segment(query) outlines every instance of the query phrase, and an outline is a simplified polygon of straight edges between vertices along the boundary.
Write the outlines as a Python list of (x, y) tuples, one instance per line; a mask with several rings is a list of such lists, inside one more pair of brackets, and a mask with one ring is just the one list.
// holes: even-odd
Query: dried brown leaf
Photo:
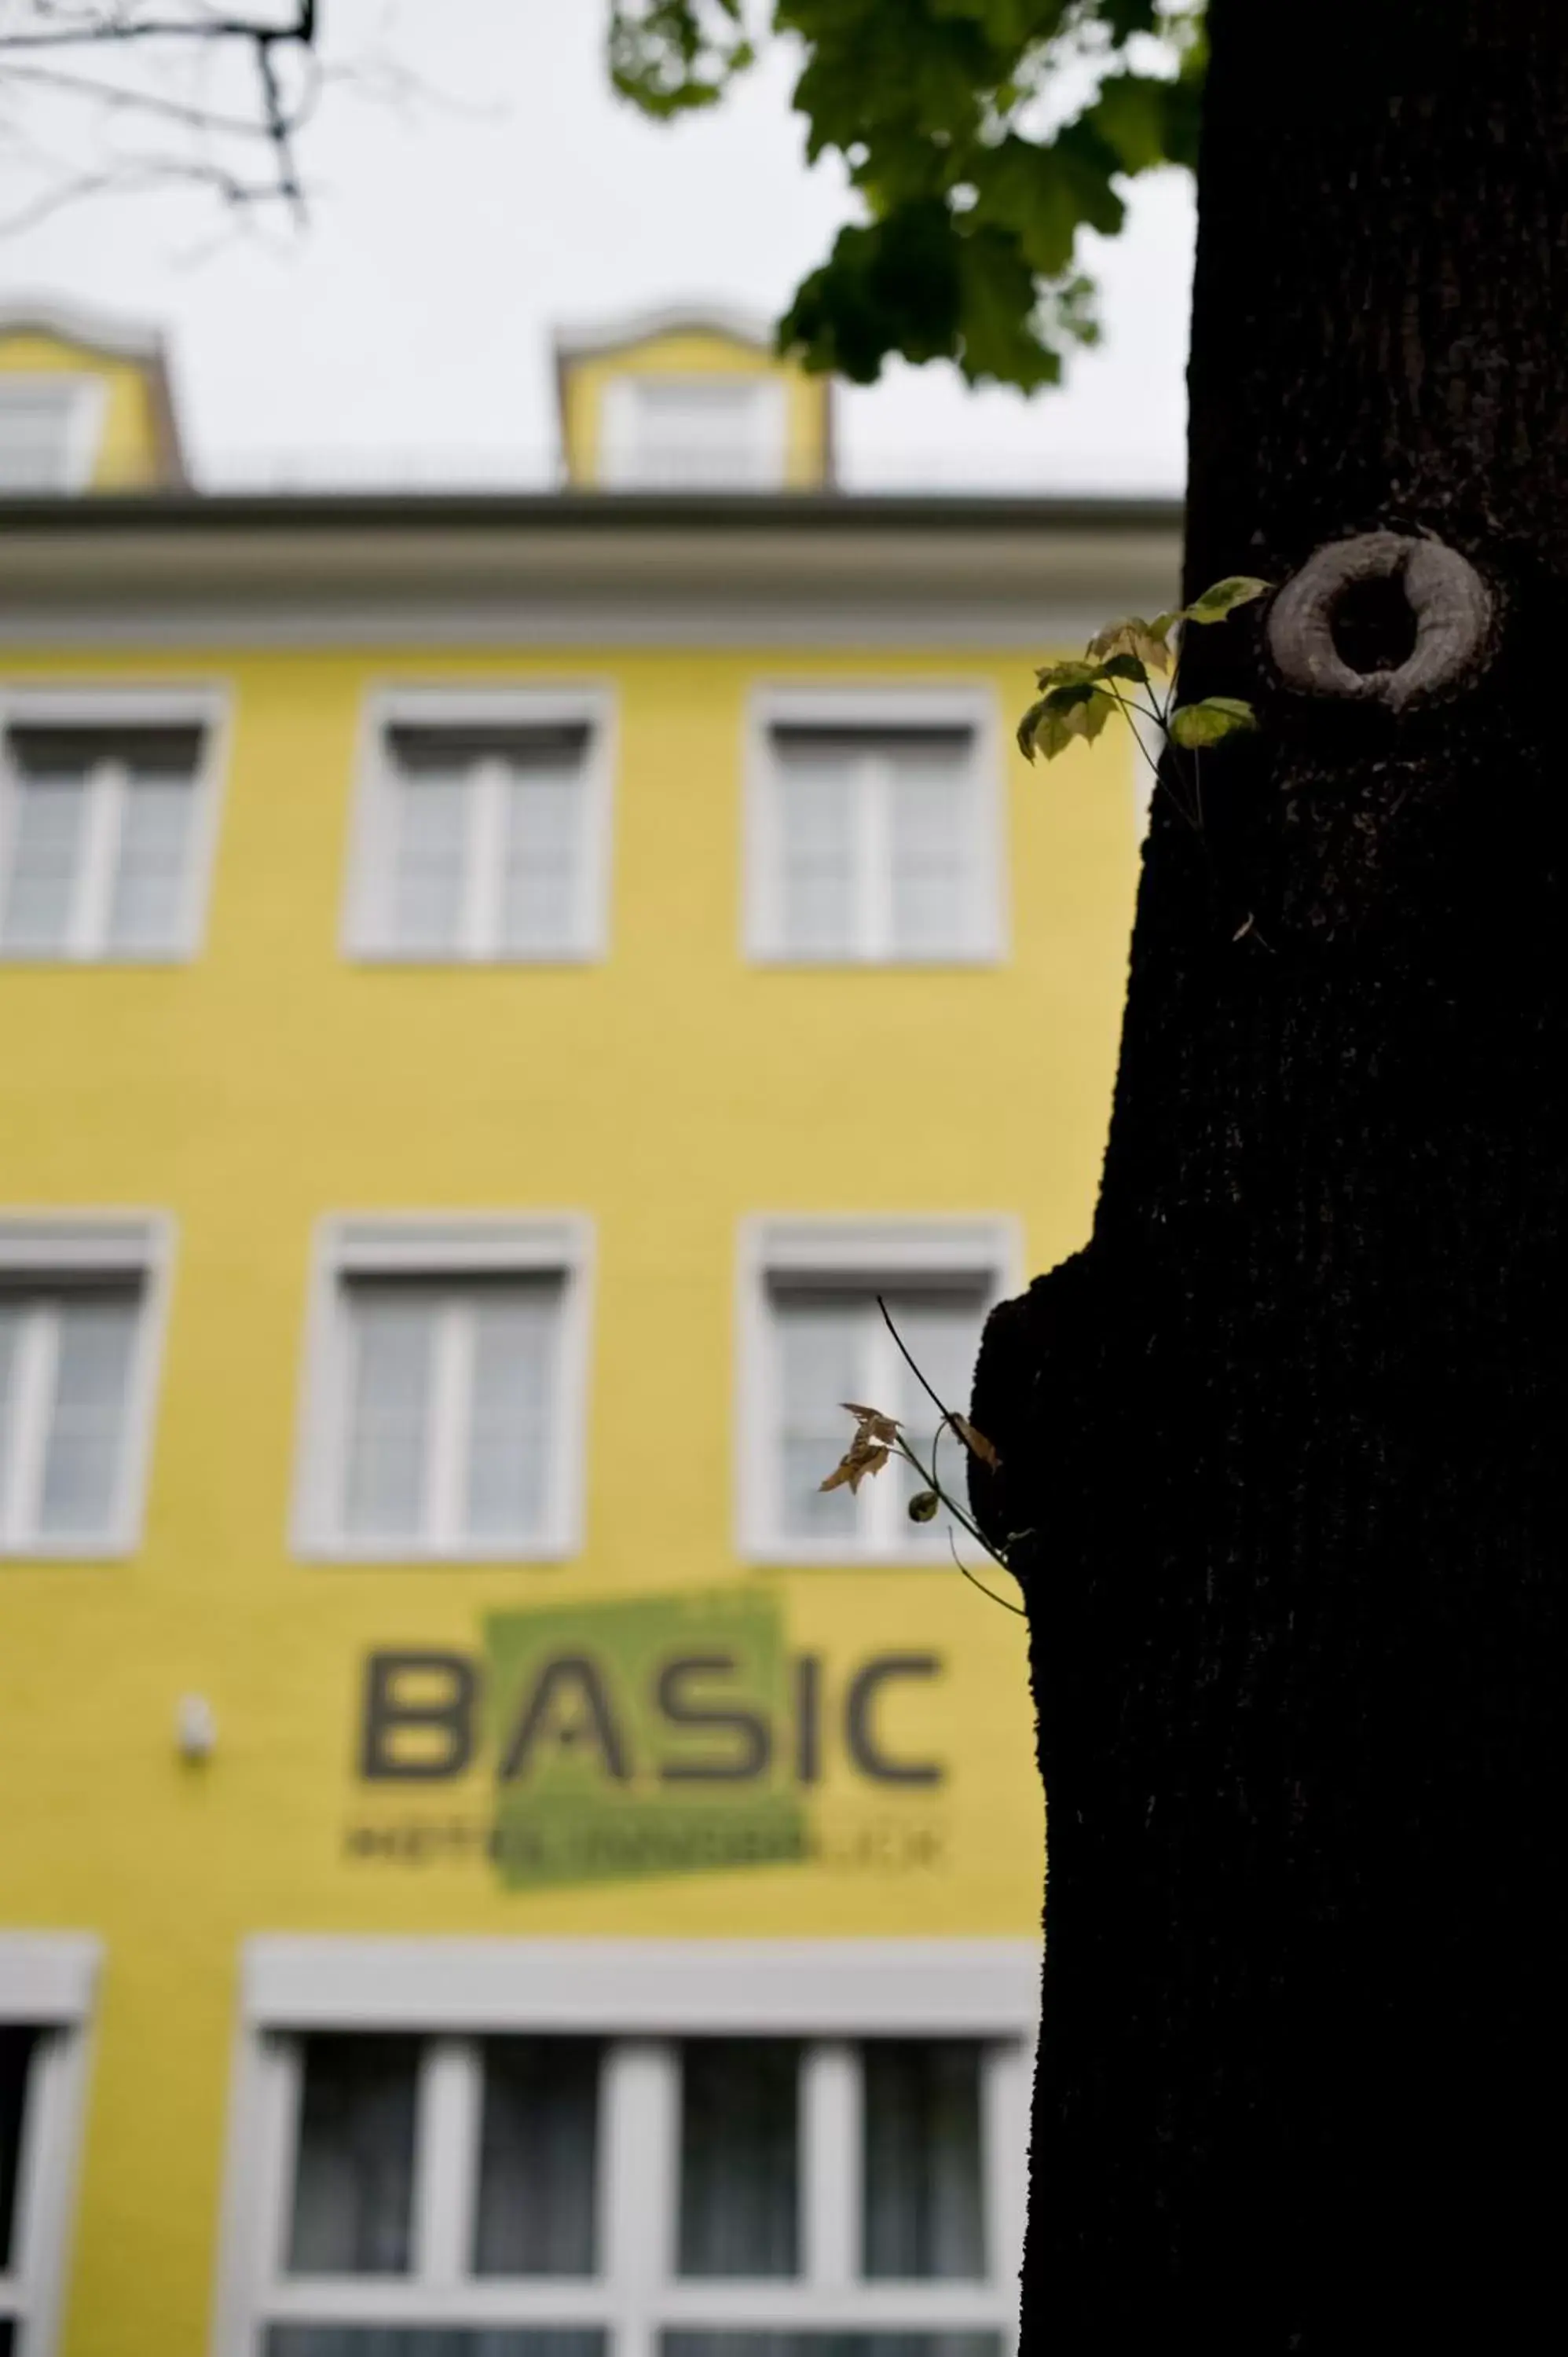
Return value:
[(819, 1485), (822, 1491), (831, 1491), (846, 1485), (856, 1495), (861, 1482), (866, 1476), (879, 1472), (887, 1462), (891, 1452), (887, 1446), (872, 1443), (858, 1434), (856, 1439), (831, 1474)]
[(853, 1494), (857, 1494), (860, 1481), (867, 1476), (878, 1473), (888, 1462), (890, 1451), (885, 1445), (868, 1449), (853, 1467), (848, 1477), (849, 1486)]
[(992, 1469), (998, 1469), (1001, 1461), (993, 1444), (965, 1417), (954, 1411), (949, 1418), (950, 1427), (972, 1453)]
[(845, 1402), (840, 1404), (846, 1411), (856, 1417), (860, 1427), (855, 1436), (855, 1445), (861, 1444), (868, 1434), (880, 1442), (894, 1443), (900, 1428), (897, 1420), (887, 1416), (877, 1409)]

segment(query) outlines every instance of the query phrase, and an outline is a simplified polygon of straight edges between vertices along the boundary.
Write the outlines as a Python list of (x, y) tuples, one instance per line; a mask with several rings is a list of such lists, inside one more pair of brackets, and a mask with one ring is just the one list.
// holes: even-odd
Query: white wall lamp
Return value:
[(180, 1696), (176, 1712), (176, 1744), (180, 1756), (189, 1761), (203, 1761), (211, 1755), (217, 1741), (217, 1721), (210, 1703), (205, 1695), (193, 1693)]

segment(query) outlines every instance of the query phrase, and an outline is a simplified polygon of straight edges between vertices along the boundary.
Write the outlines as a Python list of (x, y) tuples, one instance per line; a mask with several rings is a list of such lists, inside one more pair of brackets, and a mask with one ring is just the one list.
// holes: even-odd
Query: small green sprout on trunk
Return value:
[[(1185, 705), (1178, 702), (1181, 651), (1187, 628), (1214, 624), (1265, 594), (1273, 585), (1251, 576), (1232, 576), (1217, 583), (1185, 608), (1158, 615), (1151, 622), (1135, 616), (1110, 624), (1090, 642), (1084, 657), (1061, 661), (1041, 668), (1036, 676), (1042, 693), (1020, 721), (1016, 737), (1026, 758), (1053, 759), (1077, 739), (1093, 740), (1117, 710), (1131, 722), (1139, 750), (1190, 825), (1202, 828), (1199, 752), (1258, 726), (1253, 706), (1242, 699), (1217, 695)], [(1159, 760), (1149, 754), (1136, 724), (1143, 719), (1155, 724), (1166, 744), (1190, 758), (1191, 804), (1176, 791), (1170, 770), (1162, 778)], [(1181, 632), (1173, 648), (1172, 632)]]

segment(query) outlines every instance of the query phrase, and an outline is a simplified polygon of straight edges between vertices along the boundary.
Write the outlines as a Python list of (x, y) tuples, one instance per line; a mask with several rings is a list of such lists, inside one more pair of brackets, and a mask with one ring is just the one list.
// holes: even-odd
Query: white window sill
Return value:
[(16, 1542), (0, 1541), (0, 1561), (9, 1565), (91, 1565), (128, 1560), (138, 1551), (139, 1537), (116, 1534), (101, 1540), (27, 1538)]
[(746, 952), (747, 963), (759, 967), (822, 971), (898, 971), (936, 972), (996, 968), (1008, 962), (1001, 947), (988, 946), (924, 954), (916, 952), (874, 953), (844, 950), (820, 952), (751, 946)]
[(491, 1544), (467, 1543), (439, 1546), (405, 1542), (342, 1540), (318, 1537), (299, 1540), (294, 1551), (296, 1561), (320, 1565), (399, 1566), (502, 1565), (521, 1569), (574, 1560), (581, 1552), (581, 1542), (575, 1538), (556, 1537), (523, 1540), (517, 1539)]
[(580, 2032), (626, 2037), (813, 2035), (920, 2037), (1033, 2036), (1039, 2007), (1040, 1957), (1037, 1939), (943, 1938), (561, 1939), (501, 1935), (265, 1934), (247, 1938), (242, 1954), (240, 2012), (252, 2027), (299, 2029)]
[(451, 967), (550, 968), (576, 968), (607, 963), (607, 951), (599, 944), (590, 944), (540, 952), (455, 950), (436, 952), (360, 946), (354, 946), (346, 952), (348, 963), (425, 970)]
[[(953, 1571), (952, 1553), (945, 1546), (928, 1544), (890, 1549), (858, 1548), (840, 1543), (764, 1539), (746, 1543), (743, 1558), (749, 1568), (782, 1570), (799, 1569)], [(984, 1552), (964, 1534), (958, 1534), (959, 1544)]]
[(155, 951), (128, 952), (94, 950), (84, 952), (46, 951), (32, 952), (0, 946), (0, 966), (65, 968), (111, 967), (120, 970), (143, 967), (159, 970), (195, 963), (198, 952), (188, 946)]

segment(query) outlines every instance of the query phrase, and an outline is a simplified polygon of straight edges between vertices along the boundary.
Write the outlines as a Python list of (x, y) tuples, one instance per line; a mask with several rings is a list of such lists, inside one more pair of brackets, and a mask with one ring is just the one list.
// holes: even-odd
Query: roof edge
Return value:
[(78, 345), (104, 356), (161, 364), (166, 350), (162, 332), (139, 320), (47, 296), (22, 296), (0, 298), (0, 335), (38, 333)]
[(851, 533), (860, 530), (1100, 530), (1113, 533), (1181, 530), (1186, 501), (1175, 496), (897, 493), (822, 491), (679, 493), (621, 491), (221, 493), (177, 490), (166, 492), (98, 492), (76, 498), (50, 496), (0, 498), (0, 529), (59, 537), (128, 533), (148, 529), (204, 534), (301, 529), (506, 531), (530, 527), (592, 533), (607, 530), (785, 531), (800, 528)]
[(657, 337), (682, 333), (714, 334), (772, 354), (773, 325), (767, 317), (709, 302), (682, 301), (596, 323), (564, 324), (553, 332), (553, 346), (558, 363), (610, 355)]

